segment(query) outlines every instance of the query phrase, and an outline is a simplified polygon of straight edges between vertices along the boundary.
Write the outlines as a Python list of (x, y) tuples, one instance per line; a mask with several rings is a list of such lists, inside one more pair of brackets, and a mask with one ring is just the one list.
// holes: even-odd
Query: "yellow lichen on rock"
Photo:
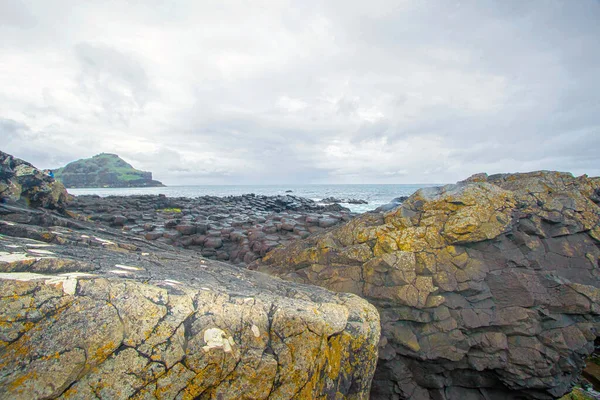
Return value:
[[(273, 250), (261, 261), (255, 264), (256, 269), (288, 279), (360, 295), (377, 305), (382, 315), (382, 334), (379, 370), (375, 378), (375, 398), (460, 398), (459, 394), (474, 383), (467, 377), (482, 371), (499, 382), (493, 390), (535, 390), (549, 397), (568, 389), (574, 369), (582, 367), (579, 352), (591, 352), (594, 336), (570, 331), (577, 318), (585, 318), (597, 326), (600, 313), (599, 275), (600, 247), (600, 179), (574, 176), (564, 173), (542, 171), (526, 174), (492, 175), (480, 174), (457, 184), (418, 190), (397, 208), (381, 213), (367, 213), (326, 234), (326, 239), (319, 235)], [(546, 326), (559, 326), (572, 343), (559, 353), (555, 350), (556, 342), (540, 346), (540, 341), (510, 340), (514, 336), (541, 338)], [(368, 245), (372, 255), (365, 248), (362, 257), (349, 257), (356, 245)], [(300, 254), (314, 254), (314, 264)], [(464, 375), (447, 372), (467, 369)], [(346, 284), (339, 284), (343, 275)], [(481, 394), (473, 392), (473, 399)]]

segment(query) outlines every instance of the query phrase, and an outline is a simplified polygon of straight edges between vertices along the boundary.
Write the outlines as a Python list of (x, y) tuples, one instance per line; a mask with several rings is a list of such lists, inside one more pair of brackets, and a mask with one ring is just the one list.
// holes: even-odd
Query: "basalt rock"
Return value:
[(345, 203), (350, 204), (367, 204), (369, 203), (365, 200), (348, 198), (350, 199), (341, 199), (334, 197), (328, 197), (321, 200), (320, 203), (325, 204)]
[(225, 197), (205, 196), (195, 198), (167, 197), (163, 195), (113, 196), (102, 198), (98, 196), (76, 196), (69, 204), (68, 211), (103, 225), (118, 227), (127, 232), (144, 237), (148, 240), (156, 240), (197, 251), (208, 258), (223, 260), (242, 266), (261, 257), (274, 248), (308, 236), (309, 234), (342, 224), (354, 216), (348, 209), (336, 204), (326, 206), (320, 205), (310, 199), (290, 195), (280, 196), (247, 195)]
[(525, 174), (477, 175), (455, 185), (419, 190), (399, 207), (385, 213), (366, 213), (343, 226), (272, 251), (251, 267), (292, 281), (319, 285), (332, 290), (358, 294), (377, 306), (381, 314), (382, 336), (371, 399), (550, 399), (559, 397), (568, 391), (581, 373), (587, 355), (592, 353), (600, 325), (600, 179), (555, 172), (534, 172)]
[(367, 399), (377, 358), (380, 324), (377, 310), (363, 299), (351, 294), (337, 294), (321, 288), (291, 283), (260, 273), (205, 259), (192, 251), (178, 250), (168, 245), (144, 240), (109, 227), (99, 227), (87, 221), (78, 221), (42, 210), (24, 209), (0, 204), (0, 399), (256, 399)]
[(13, 203), (35, 207), (42, 207), (51, 209), (62, 210), (65, 208), (68, 196), (64, 186), (42, 171), (36, 168), (29, 163), (4, 152), (0, 151), (0, 203)]
[(386, 204), (383, 205), (375, 209), (376, 212), (385, 212), (390, 211), (400, 206), (404, 201), (408, 199), (408, 196), (399, 196), (401, 197), (394, 198), (390, 203)]

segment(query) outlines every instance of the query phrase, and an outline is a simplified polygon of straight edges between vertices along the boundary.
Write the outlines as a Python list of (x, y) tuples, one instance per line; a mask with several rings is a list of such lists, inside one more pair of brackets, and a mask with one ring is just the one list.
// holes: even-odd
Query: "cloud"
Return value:
[(142, 113), (150, 92), (149, 81), (143, 66), (132, 56), (105, 45), (95, 45), (88, 43), (80, 43), (75, 46), (76, 57), (81, 66), (79, 81), (79, 93), (88, 104), (96, 104), (101, 113), (101, 118), (105, 121), (119, 121), (126, 125), (135, 113)]
[(0, 87), (0, 147), (45, 169), (104, 151), (119, 154), (138, 168), (148, 170), (167, 184), (316, 183), (451, 183), (477, 172), (502, 172), (551, 169), (600, 175), (596, 154), (600, 146), (600, 84), (599, 3), (595, 1), (442, 1), (424, 2), (381, 0), (366, 2), (333, 0), (329, 2), (278, 0), (203, 2), (75, 2), (68, 0), (19, 2), (11, 0), (0, 5)]

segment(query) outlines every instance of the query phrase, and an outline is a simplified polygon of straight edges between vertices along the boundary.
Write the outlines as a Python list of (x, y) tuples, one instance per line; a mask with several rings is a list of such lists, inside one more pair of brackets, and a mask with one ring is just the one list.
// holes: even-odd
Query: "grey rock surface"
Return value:
[(380, 325), (376, 308), (352, 294), (336, 294), (320, 288), (290, 283), (264, 274), (205, 259), (193, 252), (124, 235), (121, 231), (74, 220), (44, 211), (0, 205), (0, 395), (0, 399), (100, 398), (105, 399), (135, 398), (180, 399), (206, 398), (223, 399), (291, 399), (296, 398), (367, 399), (376, 362)]
[(456, 185), (420, 190), (389, 212), (364, 214), (344, 225), (272, 251), (250, 267), (293, 281), (318, 285), (333, 290), (358, 294), (377, 306), (381, 314), (382, 337), (372, 394), (373, 399), (493, 400), (498, 399), (550, 399), (559, 397), (569, 390), (580, 374), (586, 358), (592, 351), (600, 326), (600, 178), (576, 177), (566, 173), (542, 171), (524, 174), (478, 175)]

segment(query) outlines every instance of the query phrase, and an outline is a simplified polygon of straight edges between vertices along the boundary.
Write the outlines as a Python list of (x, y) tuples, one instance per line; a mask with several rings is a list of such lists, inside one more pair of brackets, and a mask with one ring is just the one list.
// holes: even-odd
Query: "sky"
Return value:
[(600, 0), (482, 0), (462, 1), (440, 0), (288, 0), (138, 0), (34, 1), (0, 0), (0, 149), (43, 168), (54, 168), (101, 152), (116, 153), (137, 168), (154, 172), (154, 178), (168, 184), (451, 183), (476, 173), (522, 172), (545, 169), (600, 176)]

